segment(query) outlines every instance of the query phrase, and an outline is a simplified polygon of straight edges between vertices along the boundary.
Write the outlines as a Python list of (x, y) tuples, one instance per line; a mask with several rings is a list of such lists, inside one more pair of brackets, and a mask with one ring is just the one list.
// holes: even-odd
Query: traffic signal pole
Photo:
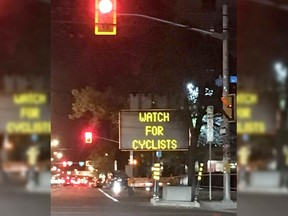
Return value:
[[(226, 133), (223, 135), (224, 140), (223, 149), (223, 202), (231, 202), (230, 193), (230, 143), (229, 124), (228, 120), (225, 114), (223, 114), (223, 123), (222, 127), (226, 129)], [(228, 56), (229, 58), (228, 49), (228, 30), (227, 32), (228, 24), (228, 9), (226, 4), (224, 4), (223, 7), (223, 61), (223, 87), (222, 96), (226, 98), (229, 93), (229, 61)], [(223, 109), (225, 105), (223, 103)]]

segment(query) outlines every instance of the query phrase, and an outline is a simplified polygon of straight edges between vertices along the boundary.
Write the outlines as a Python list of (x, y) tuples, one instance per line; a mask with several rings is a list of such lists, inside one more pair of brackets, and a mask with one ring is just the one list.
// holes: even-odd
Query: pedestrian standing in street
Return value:
[(36, 167), (38, 159), (39, 153), (40, 153), (39, 148), (38, 146), (34, 145), (28, 149), (26, 153), (28, 161), (28, 167), (29, 165), (28, 172), (28, 181), (26, 187), (27, 189), (31, 189), (35, 188), (36, 184), (37, 184), (36, 171)]
[(250, 153), (251, 153), (250, 146), (246, 145), (241, 147), (240, 148), (238, 152), (238, 186), (239, 188), (244, 187), (246, 187), (249, 181), (248, 178), (248, 173), (247, 168), (248, 170), (248, 164)]

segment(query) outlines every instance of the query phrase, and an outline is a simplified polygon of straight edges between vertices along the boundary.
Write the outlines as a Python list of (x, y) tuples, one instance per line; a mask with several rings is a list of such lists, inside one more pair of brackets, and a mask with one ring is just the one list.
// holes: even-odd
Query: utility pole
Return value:
[(211, 151), (212, 151), (211, 147), (213, 140), (213, 125), (214, 107), (212, 106), (208, 106), (207, 109), (207, 142), (209, 146), (209, 200), (212, 200), (212, 176), (211, 155)]
[[(232, 202), (230, 196), (230, 140), (229, 127), (229, 123), (227, 118), (223, 113), (223, 123), (222, 127), (226, 129), (226, 133), (224, 134), (223, 155), (223, 164), (224, 168), (223, 173), (223, 202)], [(229, 58), (228, 51), (228, 30), (227, 32), (228, 24), (228, 9), (227, 4), (224, 4), (223, 7), (223, 87), (222, 96), (225, 97), (229, 94), (229, 68), (228, 70), (229, 65), (228, 56)], [(225, 105), (223, 103), (223, 109)]]

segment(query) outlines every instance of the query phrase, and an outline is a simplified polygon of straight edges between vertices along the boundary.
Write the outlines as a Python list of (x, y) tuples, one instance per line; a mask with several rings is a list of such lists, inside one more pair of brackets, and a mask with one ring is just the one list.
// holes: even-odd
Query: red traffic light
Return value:
[(99, 11), (104, 14), (107, 13), (111, 12), (113, 8), (113, 4), (112, 4), (111, 0), (101, 0), (99, 3)]
[(116, 35), (116, 25), (117, 17), (116, 4), (117, 0), (95, 0), (95, 35)]
[(92, 132), (85, 132), (85, 143), (92, 143), (93, 137), (93, 136)]
[(63, 161), (62, 163), (63, 167), (66, 167), (67, 165), (67, 161)]

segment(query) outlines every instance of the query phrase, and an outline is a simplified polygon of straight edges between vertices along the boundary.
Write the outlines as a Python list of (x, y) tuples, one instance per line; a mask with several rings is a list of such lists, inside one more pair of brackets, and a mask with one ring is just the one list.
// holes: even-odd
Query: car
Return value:
[(63, 186), (69, 186), (69, 185), (73, 186), (73, 182), (70, 180), (72, 180), (68, 175), (66, 178), (62, 178)]

